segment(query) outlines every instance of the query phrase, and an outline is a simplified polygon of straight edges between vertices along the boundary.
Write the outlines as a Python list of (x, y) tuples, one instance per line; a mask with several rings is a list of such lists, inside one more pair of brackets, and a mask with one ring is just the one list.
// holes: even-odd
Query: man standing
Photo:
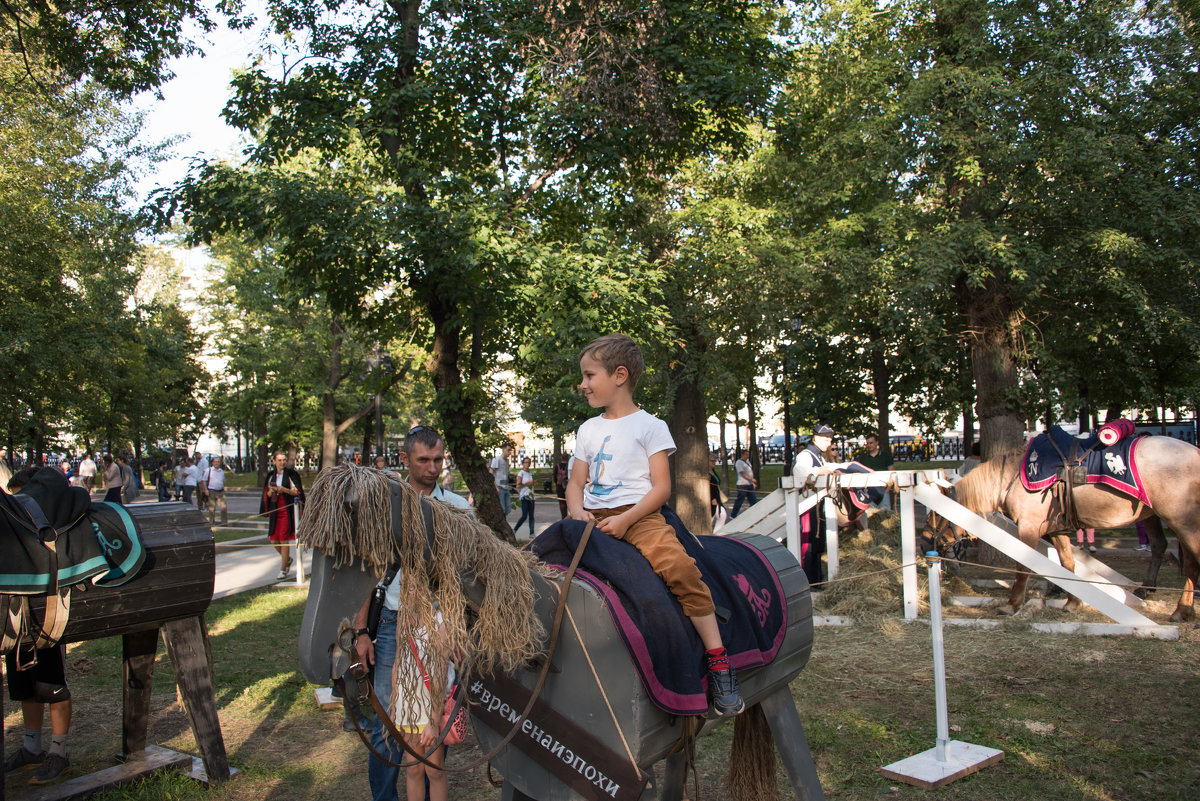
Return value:
[(748, 506), (754, 505), (757, 500), (755, 492), (757, 481), (754, 476), (752, 467), (748, 459), (749, 454), (747, 450), (743, 449), (738, 451), (738, 457), (735, 463), (737, 494), (731, 517), (736, 518), (743, 502), (748, 502)]
[(504, 514), (508, 515), (511, 510), (511, 494), (509, 486), (509, 460), (513, 450), (512, 443), (505, 443), (502, 448), (501, 455), (494, 458), (490, 463), (489, 468), (493, 475)]
[[(855, 456), (855, 461), (876, 471), (887, 471), (894, 469), (894, 462), (890, 449), (880, 447), (879, 435), (870, 432), (865, 438), (865, 450)], [(891, 492), (885, 490), (882, 499), (878, 505), (882, 509), (891, 509)]]
[(225, 473), (223, 466), (222, 457), (218, 455), (213, 458), (211, 466), (204, 475), (204, 484), (207, 488), (207, 507), (210, 526), (215, 525), (216, 510), (219, 506), (221, 513), (221, 525), (226, 525), (228, 521), (228, 511), (224, 485)]
[[(820, 511), (825, 504), (819, 503), (800, 517), (801, 563), (810, 584), (822, 582), (821, 557), (826, 549), (824, 525), (824, 516)], [(811, 476), (829, 474), (835, 469), (826, 464), (824, 454), (832, 444), (834, 432), (829, 425), (819, 424), (814, 429), (809, 443), (798, 455), (793, 471), (796, 488), (803, 488)]]
[[(373, 686), (381, 705), (394, 716), (391, 700), (394, 682), (392, 673), (397, 651), (396, 633), (397, 611), (401, 594), (402, 577), (398, 572), (387, 587), (375, 640), (369, 638), (366, 627), (370, 597), (365, 599), (355, 618), (354, 624), (356, 631), (355, 647), (361, 661), (367, 665), (374, 665)], [(409, 470), (407, 481), (419, 494), (458, 508), (470, 508), (465, 499), (440, 487), (437, 482), (445, 459), (445, 444), (437, 431), (427, 426), (418, 426), (409, 431), (400, 454), (401, 463)], [(368, 777), (373, 801), (398, 801), (397, 782), (400, 777), (400, 769), (386, 763), (371, 752), (368, 756)], [(383, 723), (377, 718), (372, 729), (371, 747), (392, 762), (400, 763), (406, 756), (401, 745), (386, 737)]]

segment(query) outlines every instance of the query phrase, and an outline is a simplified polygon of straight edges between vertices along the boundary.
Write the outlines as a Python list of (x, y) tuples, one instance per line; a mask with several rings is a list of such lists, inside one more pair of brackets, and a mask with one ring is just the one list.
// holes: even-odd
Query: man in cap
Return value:
[[(811, 585), (822, 581), (821, 558), (826, 549), (826, 539), (824, 527), (823, 503), (819, 503), (803, 515), (800, 520), (801, 552), (801, 565)], [(826, 463), (824, 454), (832, 444), (834, 433), (833, 429), (824, 423), (814, 427), (811, 439), (805, 448), (798, 454), (793, 472), (796, 487), (802, 487), (812, 477), (833, 472), (834, 468)]]

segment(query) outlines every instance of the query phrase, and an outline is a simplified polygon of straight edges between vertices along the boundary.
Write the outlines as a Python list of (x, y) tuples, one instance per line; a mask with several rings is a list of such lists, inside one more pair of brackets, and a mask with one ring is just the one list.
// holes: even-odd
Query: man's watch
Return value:
[(355, 629), (354, 633), (356, 637), (358, 636), (365, 635), (369, 634), (369, 630), (366, 628), (359, 628)]

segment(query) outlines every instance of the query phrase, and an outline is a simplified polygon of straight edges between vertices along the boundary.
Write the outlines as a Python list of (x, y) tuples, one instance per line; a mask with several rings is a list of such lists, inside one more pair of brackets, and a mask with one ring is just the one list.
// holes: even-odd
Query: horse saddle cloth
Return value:
[[(863, 512), (872, 504), (877, 504), (882, 501), (885, 490), (881, 487), (858, 487), (856, 488), (842, 488), (854, 509), (847, 509), (847, 516), (851, 523), (856, 522)], [(838, 468), (835, 472), (844, 474), (865, 473), (875, 472), (874, 470), (856, 461), (852, 461), (843, 468)]]
[[(627, 543), (594, 530), (575, 575), (599, 593), (653, 703), (668, 714), (701, 716), (707, 712), (707, 669), (699, 636), (674, 596), (638, 550)], [(670, 507), (663, 506), (662, 514), (697, 565), (718, 609), (719, 629), (735, 670), (763, 666), (774, 660), (786, 633), (786, 598), (776, 575), (761, 552), (738, 539), (719, 536), (697, 537), (689, 532)], [(531, 543), (531, 551), (545, 563), (564, 568), (569, 565), (586, 526), (582, 521), (564, 520), (549, 527)]]
[(70, 486), (61, 471), (43, 467), (16, 496), (0, 494), (0, 593), (32, 595), (43, 594), (53, 587), (74, 585), (89, 579), (97, 586), (117, 586), (134, 577), (143, 565), (145, 553), (137, 523), (121, 505), (103, 502), (92, 503), (87, 490)]
[(1103, 484), (1147, 505), (1152, 507), (1138, 474), (1135, 457), (1137, 447), (1142, 437), (1123, 438), (1111, 446), (1103, 447), (1094, 433), (1082, 438), (1074, 436), (1056, 426), (1033, 438), (1027, 445), (1022, 462), (1021, 483), (1030, 493), (1046, 490), (1063, 477), (1065, 469), (1073, 471), (1071, 485), (1090, 484)]

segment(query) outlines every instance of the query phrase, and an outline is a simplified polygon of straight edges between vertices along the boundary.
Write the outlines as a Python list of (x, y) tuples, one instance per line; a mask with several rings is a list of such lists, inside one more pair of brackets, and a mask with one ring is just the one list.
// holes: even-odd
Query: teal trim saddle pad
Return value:
[[(67, 587), (90, 579), (98, 587), (119, 586), (137, 575), (145, 562), (146, 554), (138, 525), (132, 516), (119, 504), (91, 501), (89, 493), (82, 488), (70, 486), (61, 472), (49, 467), (39, 470), (18, 494), (21, 498), (0, 493), (0, 593), (37, 595), (46, 593), (52, 579), (51, 572), (57, 565), (57, 586)], [(31, 499), (57, 534), (55, 552), (51, 551), (43, 541), (43, 534), (33, 512), (25, 507)]]

